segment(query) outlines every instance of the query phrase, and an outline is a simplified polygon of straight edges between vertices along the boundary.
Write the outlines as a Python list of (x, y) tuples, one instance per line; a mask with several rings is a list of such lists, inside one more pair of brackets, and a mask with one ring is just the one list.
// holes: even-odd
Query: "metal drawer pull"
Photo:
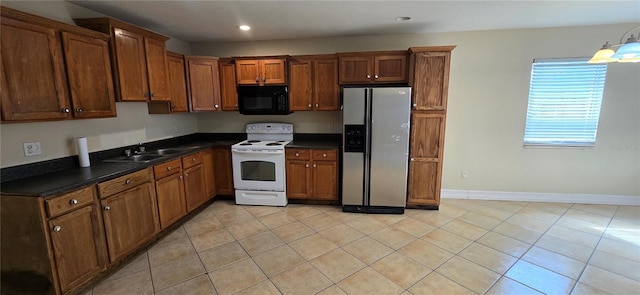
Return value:
[(297, 153), (296, 151), (295, 156), (298, 157), (299, 155), (298, 151)]
[(190, 175), (187, 173), (186, 172), (184, 176), (187, 177)]
[(76, 205), (78, 202), (78, 200), (76, 199), (71, 199), (70, 202), (71, 205)]
[(61, 111), (61, 112), (66, 113), (70, 113), (70, 109), (68, 108), (63, 108)]
[(131, 180), (130, 179), (126, 179), (125, 184), (130, 184), (131, 182)]
[(316, 168), (318, 166), (315, 164), (313, 164), (313, 167)]
[(371, 78), (371, 75), (367, 75), (366, 78), (369, 79)]
[(411, 106), (416, 107), (417, 107), (417, 103), (415, 103)]
[(197, 160), (194, 158), (192, 158), (192, 162), (195, 162)]
[(316, 103), (315, 106), (317, 109), (319, 106), (319, 104)]
[(215, 104), (214, 107), (215, 108), (217, 108), (215, 109), (219, 108), (219, 105), (217, 104)]
[(309, 164), (305, 164), (305, 167), (308, 168), (309, 166)]
[(108, 206), (108, 205), (104, 207), (104, 210), (107, 211), (111, 209), (110, 206)]
[(374, 78), (377, 79), (380, 77), (377, 75), (375, 75)]
[(61, 230), (61, 226), (54, 226), (53, 229), (54, 232), (60, 232)]
[(168, 171), (172, 170), (172, 168), (173, 167), (169, 166), (167, 168)]
[(416, 160), (414, 158), (410, 158), (410, 162), (411, 160), (412, 162)]
[(311, 108), (312, 106), (312, 104), (308, 104), (308, 107)]
[(83, 109), (79, 107), (75, 110), (78, 112), (83, 112)]
[(326, 155), (328, 154), (324, 153), (321, 155), (325, 158), (328, 156)]

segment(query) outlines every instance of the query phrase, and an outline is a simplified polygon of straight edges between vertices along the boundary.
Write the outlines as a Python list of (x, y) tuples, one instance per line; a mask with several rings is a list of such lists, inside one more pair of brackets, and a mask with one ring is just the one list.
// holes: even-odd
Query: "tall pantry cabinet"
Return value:
[(442, 165), (444, 145), (444, 136), (446, 118), (448, 83), (451, 52), (456, 46), (437, 46), (433, 47), (413, 47), (409, 49), (410, 58), (409, 83), (412, 88), (412, 98), (408, 185), (407, 208), (438, 208), (440, 201), (440, 197), (442, 174)]

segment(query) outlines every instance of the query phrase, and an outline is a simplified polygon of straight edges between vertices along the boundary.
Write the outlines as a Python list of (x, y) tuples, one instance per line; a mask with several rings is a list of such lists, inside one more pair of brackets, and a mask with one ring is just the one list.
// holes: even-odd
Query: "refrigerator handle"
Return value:
[(370, 179), (371, 173), (370, 169), (371, 163), (371, 146), (372, 124), (372, 88), (366, 88), (365, 91), (365, 140), (364, 161), (365, 165), (364, 170), (364, 187), (363, 206), (370, 206)]

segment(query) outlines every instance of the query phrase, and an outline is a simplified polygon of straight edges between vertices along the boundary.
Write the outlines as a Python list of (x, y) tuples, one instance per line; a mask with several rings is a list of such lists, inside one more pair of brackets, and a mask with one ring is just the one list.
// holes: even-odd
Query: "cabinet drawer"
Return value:
[(94, 201), (95, 191), (94, 186), (89, 186), (84, 188), (59, 196), (46, 200), (45, 202), (46, 210), (47, 208), (48, 217), (54, 217), (91, 203)]
[(310, 151), (307, 149), (286, 149), (286, 159), (295, 160), (309, 160), (310, 158)]
[(157, 165), (153, 167), (155, 178), (157, 180), (176, 173), (179, 173), (181, 169), (181, 159), (179, 158), (168, 162)]
[(321, 160), (333, 161), (337, 160), (337, 150), (312, 150), (313, 160), (319, 161), (318, 160), (323, 161)]
[(186, 156), (182, 157), (182, 163), (183, 169), (185, 169), (196, 165), (201, 163), (202, 161), (202, 156), (200, 152)]
[(100, 198), (104, 198), (117, 193), (136, 186), (142, 184), (151, 180), (150, 176), (150, 169), (148, 168), (143, 170), (126, 175), (115, 179), (103, 182), (98, 184), (98, 189)]

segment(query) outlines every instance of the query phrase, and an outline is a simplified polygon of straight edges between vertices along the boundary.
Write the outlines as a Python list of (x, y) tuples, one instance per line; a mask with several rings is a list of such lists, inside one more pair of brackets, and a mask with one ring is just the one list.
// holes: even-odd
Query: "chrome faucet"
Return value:
[(136, 151), (133, 152), (136, 154), (141, 154), (146, 152), (146, 148), (144, 147), (142, 143), (139, 143)]

